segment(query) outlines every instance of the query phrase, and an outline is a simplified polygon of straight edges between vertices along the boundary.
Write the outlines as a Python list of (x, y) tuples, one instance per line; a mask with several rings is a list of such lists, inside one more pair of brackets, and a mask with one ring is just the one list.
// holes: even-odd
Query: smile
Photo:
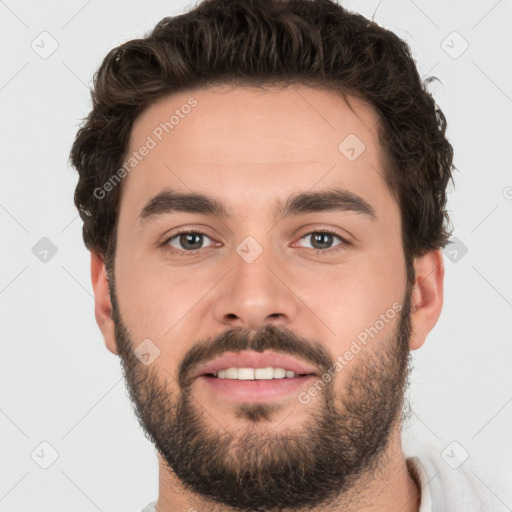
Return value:
[(254, 380), (266, 380), (275, 379), (292, 378), (296, 376), (294, 371), (278, 367), (253, 368), (239, 367), (229, 367), (231, 368), (221, 369), (213, 373), (212, 375), (218, 378), (223, 379)]

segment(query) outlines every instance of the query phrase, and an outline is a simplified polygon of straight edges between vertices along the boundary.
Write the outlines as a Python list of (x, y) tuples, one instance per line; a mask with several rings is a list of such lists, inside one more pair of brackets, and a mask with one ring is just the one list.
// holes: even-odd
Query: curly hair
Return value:
[(293, 84), (305, 85), (361, 99), (374, 108), (379, 120), (378, 135), (385, 166), (385, 180), (400, 208), (402, 224), (402, 240), (409, 280), (414, 276), (411, 259), (447, 245), (449, 236), (449, 217), (446, 210), (446, 189), (453, 170), (453, 150), (445, 135), (446, 119), (419, 76), (409, 45), (396, 35), (359, 14), (348, 11), (332, 0), (205, 0), (184, 14), (162, 19), (146, 37), (129, 41), (111, 50), (94, 76), (91, 111), (79, 130), (70, 153), (70, 161), (80, 174), (74, 200), (83, 221), (83, 236), (86, 246), (107, 259), (115, 246), (116, 230), (121, 184), (99, 199), (94, 191), (103, 185), (125, 161), (133, 122), (150, 105), (165, 96), (180, 91), (227, 84), (236, 86), (283, 87)]

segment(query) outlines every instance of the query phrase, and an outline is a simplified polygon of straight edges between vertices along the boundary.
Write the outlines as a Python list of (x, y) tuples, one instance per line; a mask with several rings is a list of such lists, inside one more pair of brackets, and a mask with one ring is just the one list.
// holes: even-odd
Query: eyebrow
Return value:
[[(291, 196), (284, 202), (278, 201), (271, 212), (274, 221), (290, 216), (316, 212), (341, 211), (347, 211), (365, 215), (372, 221), (377, 220), (374, 208), (361, 197), (351, 192), (340, 189), (328, 189), (320, 191), (299, 193)], [(148, 201), (139, 214), (140, 222), (145, 222), (155, 218), (177, 212), (194, 213), (217, 216), (226, 219), (233, 218), (233, 213), (217, 200), (209, 196), (198, 193), (184, 193), (166, 189)]]

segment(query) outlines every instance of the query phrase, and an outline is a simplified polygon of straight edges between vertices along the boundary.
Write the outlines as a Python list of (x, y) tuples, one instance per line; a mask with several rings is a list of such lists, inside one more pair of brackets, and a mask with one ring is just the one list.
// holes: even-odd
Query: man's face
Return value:
[[(356, 478), (375, 465), (390, 436), (397, 431), (406, 376), (410, 330), (409, 303), (399, 209), (385, 183), (375, 114), (361, 102), (351, 100), (354, 112), (340, 96), (305, 87), (263, 92), (255, 88), (223, 88), (175, 93), (147, 109), (133, 126), (129, 154), (145, 146), (151, 148), (122, 183), (112, 295), (117, 344), (138, 416), (174, 474), (192, 491), (228, 505), (247, 507), (299, 507), (319, 503), (350, 487)], [(171, 199), (170, 194), (202, 194), (224, 208), (213, 213), (205, 200)], [(167, 134), (161, 126), (179, 108), (179, 120)], [(300, 195), (333, 192), (331, 196), (292, 201)], [(194, 108), (182, 109), (191, 96), (198, 102)]]

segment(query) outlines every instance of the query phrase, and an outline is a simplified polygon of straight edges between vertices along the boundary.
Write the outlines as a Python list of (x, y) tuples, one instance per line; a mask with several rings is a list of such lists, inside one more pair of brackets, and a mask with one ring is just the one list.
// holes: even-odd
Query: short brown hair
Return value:
[(452, 176), (453, 149), (445, 136), (446, 120), (419, 75), (409, 47), (402, 39), (359, 14), (349, 12), (332, 0), (205, 0), (187, 13), (162, 19), (146, 37), (129, 41), (109, 51), (95, 75), (92, 96), (93, 108), (78, 132), (70, 154), (71, 164), (80, 172), (74, 201), (83, 221), (83, 235), (86, 246), (107, 258), (114, 248), (121, 185), (113, 188), (106, 197), (98, 199), (94, 193), (121, 167), (126, 157), (132, 125), (139, 114), (158, 99), (175, 92), (217, 85), (284, 87), (293, 84), (307, 85), (362, 99), (373, 107), (380, 119), (379, 138), (386, 164), (385, 179), (400, 208), (402, 223), (402, 239), (409, 281), (413, 276), (412, 258), (447, 245), (449, 219), (446, 209), (446, 187)]

